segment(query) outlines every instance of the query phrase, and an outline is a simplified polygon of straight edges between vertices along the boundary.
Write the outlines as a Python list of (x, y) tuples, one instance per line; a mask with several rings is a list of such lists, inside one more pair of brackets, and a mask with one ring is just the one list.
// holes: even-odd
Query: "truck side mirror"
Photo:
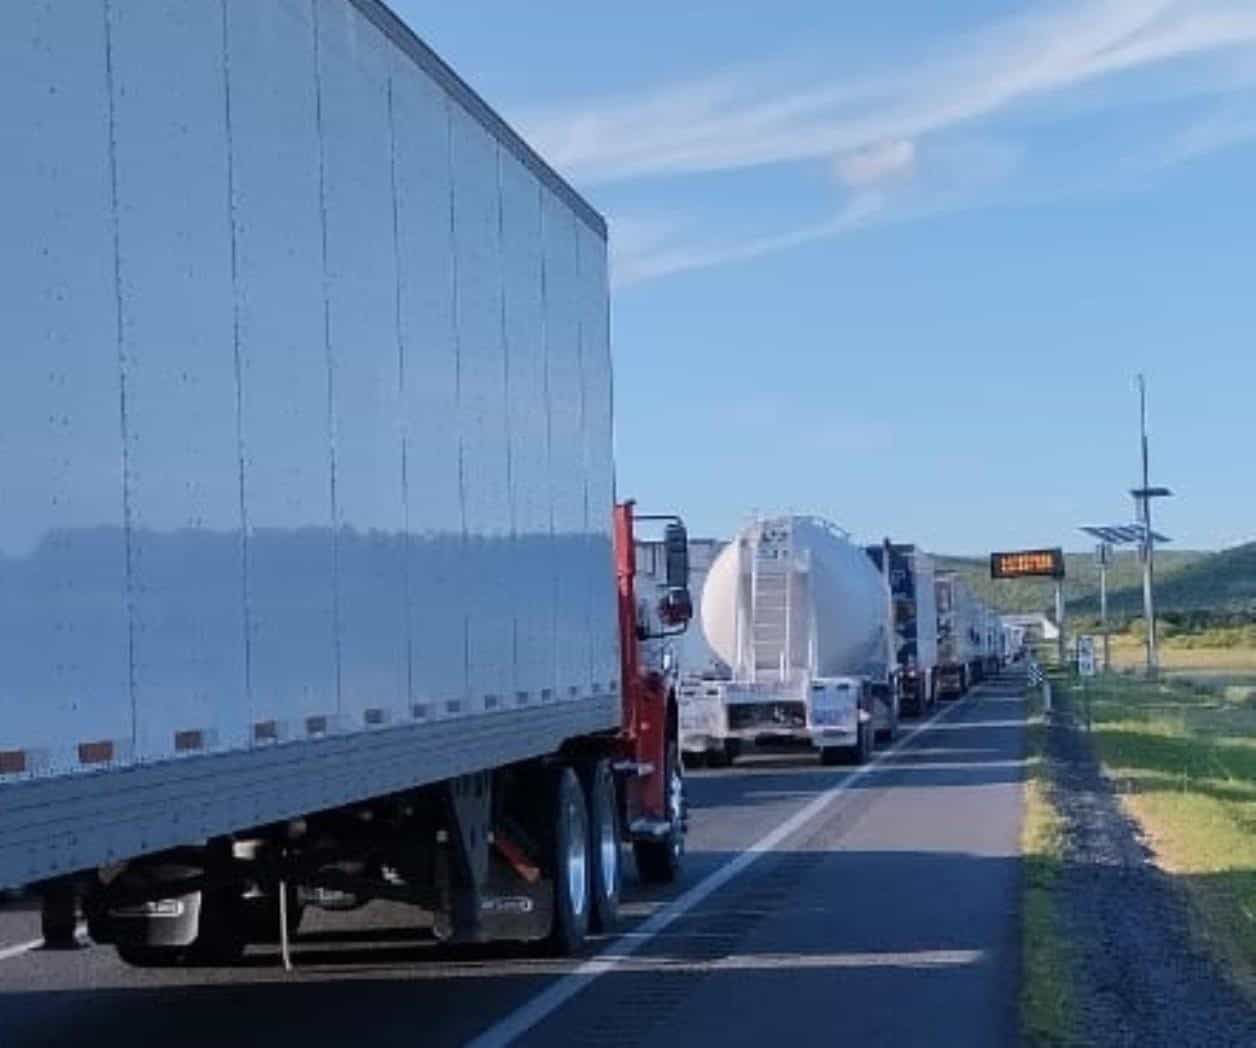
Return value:
[(690, 575), (688, 540), (687, 531), (683, 524), (673, 522), (666, 525), (663, 538), (666, 562), (666, 582), (668, 589), (687, 589)]
[(665, 555), (666, 594), (660, 604), (659, 615), (668, 626), (682, 626), (690, 621), (693, 613), (691, 596), (689, 590), (689, 552), (687, 531), (683, 524), (673, 521), (664, 528), (663, 542)]

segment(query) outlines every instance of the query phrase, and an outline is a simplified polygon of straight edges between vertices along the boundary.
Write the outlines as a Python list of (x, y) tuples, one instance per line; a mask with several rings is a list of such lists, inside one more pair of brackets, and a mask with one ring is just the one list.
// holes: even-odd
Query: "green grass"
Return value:
[(1072, 978), (1066, 945), (1060, 931), (1055, 910), (1054, 892), (1063, 860), (1064, 839), (1062, 822), (1049, 797), (1044, 759), (1047, 727), (1043, 716), (1041, 695), (1035, 690), (1028, 697), (1027, 766), (1021, 844), (1023, 866), (1022, 907), (1023, 979), (1021, 993), (1022, 1030), (1026, 1044), (1041, 1046), (1065, 1045), (1072, 1042), (1074, 1016)]
[(1236, 983), (1256, 1001), (1256, 700), (1228, 684), (1177, 680), (1155, 683), (1115, 675), (1090, 685), (1085, 696), (1074, 690), (1080, 708), (1088, 705), (1095, 748), (1127, 809), (1141, 824), (1160, 864), (1182, 884), (1190, 902), (1194, 932), (1221, 961)]

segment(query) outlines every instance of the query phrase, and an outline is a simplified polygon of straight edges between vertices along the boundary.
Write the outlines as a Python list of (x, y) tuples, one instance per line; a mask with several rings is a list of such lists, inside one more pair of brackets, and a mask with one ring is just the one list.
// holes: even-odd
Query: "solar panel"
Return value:
[[(1145, 531), (1145, 525), (1139, 523), (1124, 525), (1094, 526), (1084, 526), (1080, 530), (1112, 545), (1129, 545), (1142, 543)], [(1173, 540), (1153, 530), (1151, 533), (1154, 543), (1167, 543)]]

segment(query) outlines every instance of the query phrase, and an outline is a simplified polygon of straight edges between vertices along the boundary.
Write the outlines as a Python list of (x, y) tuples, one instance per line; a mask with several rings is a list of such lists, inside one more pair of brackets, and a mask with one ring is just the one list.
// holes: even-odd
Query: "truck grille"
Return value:
[(728, 707), (729, 728), (734, 731), (760, 728), (765, 729), (802, 729), (806, 727), (806, 705), (802, 702), (779, 701), (775, 702), (735, 704)]

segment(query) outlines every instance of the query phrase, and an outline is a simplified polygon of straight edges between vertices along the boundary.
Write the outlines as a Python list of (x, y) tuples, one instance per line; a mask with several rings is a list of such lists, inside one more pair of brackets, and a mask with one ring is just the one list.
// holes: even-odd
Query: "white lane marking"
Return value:
[[(751, 971), (853, 969), (930, 969), (967, 966), (980, 963), (987, 958), (987, 951), (980, 949), (946, 949), (897, 952), (856, 952), (813, 954), (776, 953), (740, 954), (703, 960), (692, 960), (674, 957), (622, 957), (616, 971), (640, 974), (705, 973), (732, 971)], [(559, 961), (487, 966), (473, 962), (426, 967), (414, 973), (416, 978), (436, 982), (444, 980), (497, 980), (505, 976), (563, 976), (568, 969)], [(679, 936), (683, 938), (701, 938), (701, 936)]]
[[(45, 939), (39, 938), (26, 942), (7, 947), (0, 947), (0, 962), (16, 958), (43, 947)], [(76, 926), (76, 935), (81, 941), (87, 934), (87, 928), (86, 924), (81, 923)]]
[(986, 955), (985, 950), (920, 950), (918, 951), (877, 953), (859, 952), (799, 955), (790, 953), (741, 954), (701, 961), (678, 959), (633, 958), (625, 960), (624, 967), (632, 972), (701, 972), (821, 969), (917, 968), (973, 965), (982, 961)]
[(602, 952), (553, 984), (537, 996), (469, 1042), (467, 1048), (495, 1048), (509, 1044), (547, 1018), (595, 980), (619, 967), (628, 958), (672, 923), (702, 902), (816, 817), (853, 784), (940, 719), (968, 706), (968, 698), (939, 709), (929, 720), (903, 734), (896, 743), (859, 768), (848, 774), (777, 828), (750, 846), (639, 926), (630, 937), (620, 937)]
[(44, 942), (43, 938), (39, 938), (28, 942), (7, 947), (0, 948), (0, 962), (18, 957), (23, 955), (42, 946)]

